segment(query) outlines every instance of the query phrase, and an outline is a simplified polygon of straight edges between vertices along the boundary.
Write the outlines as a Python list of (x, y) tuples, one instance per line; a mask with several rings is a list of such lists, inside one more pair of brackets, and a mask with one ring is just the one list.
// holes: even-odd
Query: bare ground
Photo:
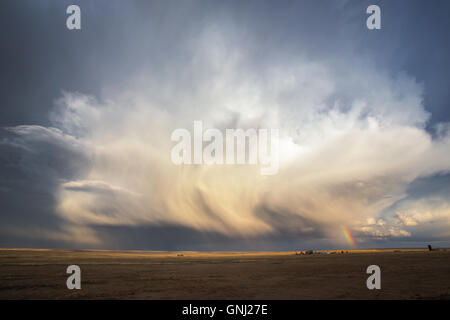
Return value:
[[(242, 253), (218, 253), (126, 251), (95, 251), (11, 249), (0, 249), (0, 299), (450, 299), (450, 251), (396, 250), (351, 251), (346, 254), (330, 254), (296, 255), (292, 252)], [(81, 267), (82, 290), (68, 290), (66, 286), (66, 267), (73, 264)], [(381, 290), (368, 290), (366, 286), (366, 267), (373, 264), (381, 267)]]

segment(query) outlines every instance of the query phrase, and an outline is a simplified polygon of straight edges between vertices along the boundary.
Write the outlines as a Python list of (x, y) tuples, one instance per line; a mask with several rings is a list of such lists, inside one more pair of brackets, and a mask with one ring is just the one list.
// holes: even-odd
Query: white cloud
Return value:
[[(412, 232), (402, 229), (437, 218), (422, 211), (415, 213), (408, 208), (394, 216), (381, 218), (382, 211), (404, 197), (406, 186), (416, 178), (450, 170), (450, 140), (447, 132), (442, 131), (439, 138), (434, 141), (424, 128), (429, 116), (422, 103), (423, 88), (407, 75), (391, 75), (356, 61), (345, 68), (299, 57), (288, 62), (272, 63), (261, 70), (248, 68), (245, 62), (252, 58), (244, 43), (230, 43), (216, 30), (206, 30), (190, 48), (191, 62), (179, 70), (175, 78), (168, 75), (164, 80), (152, 78), (152, 74), (141, 75), (133, 85), (100, 100), (78, 93), (64, 93), (51, 117), (55, 128), (24, 126), (12, 128), (14, 132), (30, 140), (55, 139), (63, 144), (82, 146), (91, 157), (86, 169), (75, 181), (62, 181), (58, 196), (58, 212), (68, 223), (88, 228), (93, 225), (177, 224), (203, 231), (208, 230), (232, 236), (253, 236), (275, 232), (279, 226), (275, 226), (257, 211), (263, 206), (275, 213), (287, 212), (322, 226), (331, 237), (337, 237), (339, 226), (345, 225), (370, 237), (410, 237)], [(281, 167), (278, 176), (260, 177), (258, 168), (246, 166), (197, 166), (175, 167), (170, 160), (170, 132), (177, 127), (190, 128), (194, 120), (201, 120), (210, 127), (229, 128), (265, 127), (282, 129)], [(396, 225), (400, 219), (402, 226)]]

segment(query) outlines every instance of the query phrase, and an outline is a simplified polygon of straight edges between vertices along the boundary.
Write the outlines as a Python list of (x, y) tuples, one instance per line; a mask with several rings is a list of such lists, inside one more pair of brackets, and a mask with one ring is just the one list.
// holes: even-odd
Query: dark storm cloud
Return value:
[[(217, 251), (244, 251), (299, 250), (307, 248), (324, 249), (331, 249), (328, 239), (319, 233), (311, 234), (294, 233), (292, 230), (285, 230), (281, 229), (275, 234), (263, 236), (259, 236), (255, 238), (250, 237), (229, 237), (220, 233), (208, 231), (200, 232), (194, 229), (186, 227), (174, 225), (166, 225), (162, 226), (143, 226), (139, 227), (119, 226), (96, 226), (97, 234), (109, 245), (105, 248), (114, 249), (171, 250), (178, 251), (187, 251), (191, 250), (208, 251), (214, 250)], [(313, 241), (311, 236), (315, 237)], [(338, 248), (337, 245), (332, 248)]]
[[(376, 1), (382, 8), (382, 31), (373, 33), (365, 28), (365, 9), (372, 1), (127, 1), (17, 1), (7, 0), (0, 5), (0, 42), (0, 126), (4, 128), (0, 133), (0, 207), (1, 213), (0, 246), (79, 246), (73, 243), (57, 241), (65, 221), (55, 213), (57, 202), (55, 193), (65, 181), (75, 180), (90, 168), (90, 155), (76, 139), (55, 128), (50, 116), (63, 92), (79, 92), (103, 98), (116, 95), (131, 82), (136, 74), (151, 72), (160, 83), (171, 82), (169, 93), (153, 88), (147, 89), (162, 102), (174, 92), (196, 92), (196, 80), (210, 77), (209, 73), (199, 68), (192, 72), (184, 70), (191, 62), (189, 44), (197, 39), (206, 24), (230, 29), (242, 38), (229, 37), (227, 45), (240, 41), (247, 43), (249, 54), (241, 70), (259, 70), (274, 62), (288, 65), (294, 56), (320, 59), (343, 69), (352, 64), (355, 55), (362, 56), (379, 68), (393, 73), (406, 72), (424, 85), (424, 107), (432, 114), (427, 128), (432, 131), (436, 123), (450, 121), (449, 70), (450, 43), (446, 40), (450, 26), (450, 4), (445, 1)], [(184, 249), (292, 249), (293, 245), (304, 244), (312, 238), (320, 239), (310, 244), (319, 247), (324, 236), (318, 223), (280, 209), (261, 208), (258, 214), (261, 219), (274, 227), (276, 231), (270, 236), (260, 236), (247, 239), (171, 225), (137, 227), (115, 226), (92, 226), (97, 233), (115, 248)], [(432, 196), (448, 199), (448, 175), (416, 181), (407, 192), (408, 196), (402, 202)], [(80, 5), (82, 12), (82, 31), (68, 31), (65, 26), (65, 9), (72, 3)], [(111, 186), (79, 183), (65, 186), (68, 191), (106, 195), (117, 194)], [(199, 202), (214, 216), (214, 210), (204, 201)], [(45, 232), (26, 236), (27, 230), (41, 230)], [(166, 103), (167, 111), (177, 111), (177, 107)], [(297, 235), (293, 226), (304, 230)], [(428, 239), (426, 233), (417, 240)]]
[(1, 179), (0, 198), (1, 208), (0, 212), (2, 223), (0, 229), (2, 246), (24, 246), (28, 247), (41, 246), (61, 246), (61, 243), (45, 236), (41, 232), (53, 232), (59, 229), (62, 222), (55, 214), (56, 193), (62, 180), (72, 178), (86, 168), (87, 157), (80, 146), (66, 137), (58, 130), (51, 130), (38, 126), (23, 126), (12, 129), (3, 130), (0, 145), (0, 173)]
[[(294, 55), (331, 56), (339, 63), (339, 59), (348, 59), (346, 54), (354, 50), (375, 59), (380, 67), (395, 71), (406, 71), (425, 84), (425, 107), (432, 112), (432, 123), (450, 120), (450, 113), (447, 107), (449, 75), (448, 71), (450, 44), (446, 39), (450, 24), (447, 18), (450, 5), (445, 1), (439, 1), (429, 4), (424, 1), (376, 1), (382, 8), (382, 32), (371, 32), (365, 28), (365, 8), (374, 1), (284, 1), (227, 1), (223, 2), (173, 1), (160, 2), (138, 1), (48, 1), (29, 1), (4, 1), (0, 12), (2, 49), (0, 54), (2, 107), (0, 125), (39, 124), (48, 124), (48, 113), (62, 90), (98, 95), (103, 89), (116, 83), (118, 88), (124, 83), (117, 83), (117, 74), (124, 81), (144, 66), (156, 72), (169, 61), (172, 68), (176, 70), (176, 64), (183, 65), (187, 56), (180, 48), (179, 44), (196, 37), (205, 23), (213, 23), (231, 19), (233, 27), (256, 36), (251, 45), (255, 52), (251, 64), (265, 64), (267, 60)], [(72, 2), (80, 5), (82, 9), (82, 31), (70, 32), (65, 27), (65, 10)]]

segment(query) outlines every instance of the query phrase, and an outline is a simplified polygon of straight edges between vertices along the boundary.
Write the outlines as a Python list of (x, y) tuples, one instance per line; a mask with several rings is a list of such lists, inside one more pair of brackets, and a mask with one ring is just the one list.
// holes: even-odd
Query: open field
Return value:
[[(0, 249), (0, 299), (450, 299), (450, 250), (430, 252), (424, 249), (356, 250), (342, 254), (331, 251), (327, 254), (297, 255), (293, 252), (232, 253), (165, 252), (147, 251), (60, 250), (9, 249)], [(73, 264), (79, 265), (81, 269), (82, 290), (68, 290), (66, 286), (66, 267)], [(366, 286), (366, 267), (373, 264), (379, 265), (381, 269), (381, 290), (368, 290)]]

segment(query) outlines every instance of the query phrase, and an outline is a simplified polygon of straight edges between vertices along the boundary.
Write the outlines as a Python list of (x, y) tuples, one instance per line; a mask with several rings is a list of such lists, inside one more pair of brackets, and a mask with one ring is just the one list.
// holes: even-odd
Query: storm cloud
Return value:
[[(83, 11), (82, 31), (65, 30), (65, 2), (45, 1), (41, 3), (8, 4), (14, 15), (28, 21), (1, 36), (7, 50), (0, 55), (6, 71), (2, 76), (2, 122), (0, 195), (2, 213), (1, 246), (31, 246), (207, 250), (255, 250), (294, 249), (298, 247), (330, 248), (347, 246), (342, 228), (352, 231), (358, 246), (416, 246), (428, 242), (443, 245), (450, 243), (450, 205), (448, 201), (450, 142), (448, 96), (441, 83), (449, 83), (442, 64), (448, 65), (449, 46), (439, 36), (447, 22), (430, 19), (426, 3), (409, 4), (405, 14), (406, 2), (380, 3), (383, 13), (383, 30), (370, 31), (365, 28), (365, 3), (360, 1), (312, 2), (174, 2), (78, 2)], [(202, 120), (206, 128), (280, 128), (280, 170), (276, 176), (260, 176), (258, 166), (176, 166), (170, 161), (171, 133), (176, 128), (192, 129), (193, 121)], [(34, 47), (31, 38), (17, 39), (34, 25), (43, 27), (34, 56), (27, 51)], [(433, 59), (419, 43), (411, 44), (412, 36), (427, 37), (441, 54)], [(399, 27), (399, 20), (416, 28), (410, 18), (423, 11), (422, 29), (417, 33)], [(423, 70), (422, 60), (429, 59), (433, 77)], [(398, 50), (398, 42), (405, 43), (411, 55)], [(13, 57), (14, 48), (22, 54)]]

